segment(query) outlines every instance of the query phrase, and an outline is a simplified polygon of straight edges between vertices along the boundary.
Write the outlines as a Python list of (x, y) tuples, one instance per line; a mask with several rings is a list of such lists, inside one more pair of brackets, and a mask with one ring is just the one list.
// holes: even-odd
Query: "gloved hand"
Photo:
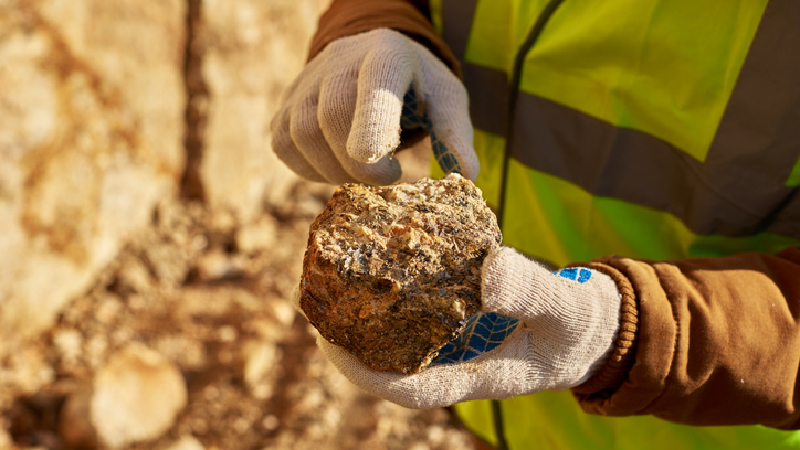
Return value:
[(553, 273), (509, 248), (501, 247), (487, 255), (482, 272), (482, 313), (473, 318), (460, 338), (448, 344), (430, 366), (413, 375), (372, 371), (344, 349), (318, 336), (317, 344), (329, 360), (355, 384), (372, 394), (409, 408), (427, 408), (450, 405), (472, 399), (502, 399), (549, 389), (560, 390), (579, 385), (601, 368), (613, 349), (620, 322), (621, 296), (613, 280), (605, 274), (586, 268), (569, 268)]
[(404, 129), (423, 128), (430, 132), (435, 156), (446, 173), (455, 171), (474, 181), (479, 171), (479, 164), (472, 146), (472, 131), (465, 88), (452, 72), (426, 48), (400, 33), (385, 28), (334, 40), (311, 61), (287, 91), (280, 109), (272, 120), (272, 147), (278, 157), (292, 170), (306, 179), (337, 184), (357, 181), (375, 185), (387, 185), (397, 180), (401, 173), (400, 164), (390, 156), (399, 146), (401, 125)]

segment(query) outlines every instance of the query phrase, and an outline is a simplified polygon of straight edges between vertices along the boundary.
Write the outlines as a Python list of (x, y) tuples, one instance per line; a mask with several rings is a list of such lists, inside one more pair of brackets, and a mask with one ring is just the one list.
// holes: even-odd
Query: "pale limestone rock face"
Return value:
[(135, 229), (148, 224), (156, 201), (173, 195), (182, 170), (183, 101), (182, 58), (184, 35), (184, 4), (181, 0), (147, 1), (130, 0), (110, 2), (101, 0), (18, 2), (0, 1), (0, 99), (0, 296), (0, 339), (32, 335), (51, 323), (57, 310), (71, 297), (87, 286), (93, 275), (115, 255), (123, 239)]
[(207, 126), (205, 133), (205, 149), (201, 170), (206, 196), (211, 205), (232, 207), (245, 223), (257, 216), (263, 201), (279, 203), (297, 177), (271, 152), (269, 123), (279, 106), (282, 93), (304, 67), (310, 39), (316, 29), (317, 18), (328, 6), (330, 0), (274, 0), (267, 2), (259, 0), (244, 0), (233, 2), (221, 0), (203, 1), (202, 41), (204, 45), (202, 72), (209, 91)]

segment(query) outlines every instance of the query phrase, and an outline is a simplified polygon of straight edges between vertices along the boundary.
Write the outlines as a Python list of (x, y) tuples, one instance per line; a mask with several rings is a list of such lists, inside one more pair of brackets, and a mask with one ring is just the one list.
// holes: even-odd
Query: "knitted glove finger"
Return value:
[[(374, 162), (391, 153), (400, 145), (400, 122), (402, 111), (404, 94), (414, 78), (420, 71), (419, 62), (413, 42), (402, 34), (385, 30), (376, 30), (371, 36), (372, 42), (361, 63), (358, 72), (357, 96), (352, 126), (347, 143), (347, 151), (350, 157), (358, 161), (367, 162)], [(418, 78), (414, 81), (420, 83)]]
[(309, 96), (295, 102), (291, 112), (290, 127), (290, 134), (296, 149), (302, 149), (302, 158), (313, 166), (316, 172), (322, 174), (329, 183), (339, 184), (359, 181), (351, 173), (332, 152), (318, 121), (318, 100), (316, 96)]
[(271, 123), (272, 137), (272, 148), (277, 157), (287, 165), (293, 172), (310, 181), (321, 182), (333, 182), (323, 175), (324, 171), (319, 171), (307, 160), (299, 150), (293, 141), (290, 130), (291, 122), (288, 107), (274, 116)]
[(396, 159), (380, 158), (370, 163), (360, 161), (351, 157), (348, 153), (347, 148), (348, 138), (354, 128), (353, 124), (354, 120), (359, 79), (359, 74), (343, 67), (324, 80), (320, 89), (319, 104), (317, 111), (317, 117), (326, 143), (339, 162), (349, 174), (364, 183), (375, 185), (388, 185), (397, 180), (401, 174), (400, 164)]

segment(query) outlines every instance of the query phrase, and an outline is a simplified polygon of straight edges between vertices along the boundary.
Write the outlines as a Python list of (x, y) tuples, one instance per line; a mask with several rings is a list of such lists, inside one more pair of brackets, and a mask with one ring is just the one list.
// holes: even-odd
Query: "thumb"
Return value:
[(484, 261), (482, 268), (482, 311), (487, 312), (494, 312), (510, 317), (528, 322), (536, 316), (546, 312), (548, 305), (554, 303), (563, 304), (555, 298), (561, 294), (560, 290), (551, 291), (543, 285), (553, 277), (550, 271), (509, 247), (500, 247), (490, 251)]

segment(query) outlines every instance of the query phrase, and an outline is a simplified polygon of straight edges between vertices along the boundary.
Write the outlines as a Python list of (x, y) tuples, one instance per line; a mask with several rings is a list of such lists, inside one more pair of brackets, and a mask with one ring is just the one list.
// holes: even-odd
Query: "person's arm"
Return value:
[[(555, 384), (558, 388), (571, 387), (586, 412), (616, 416), (650, 414), (676, 422), (698, 425), (760, 424), (781, 428), (800, 428), (799, 400), (794, 397), (800, 353), (800, 248), (791, 248), (776, 256), (753, 253), (721, 258), (700, 258), (678, 261), (650, 262), (614, 257), (603, 258), (587, 265), (616, 281), (622, 308), (612, 332), (618, 332), (611, 357), (589, 365), (591, 378), (569, 377), (569, 382)], [(427, 407), (475, 398), (504, 398), (550, 388), (549, 382), (564, 375), (557, 370), (545, 375), (540, 366), (552, 357), (534, 348), (526, 349), (528, 356), (536, 354), (523, 369), (535, 375), (520, 383), (506, 383), (496, 378), (497, 370), (474, 370), (491, 365), (466, 363), (460, 366), (438, 368), (410, 377), (370, 373), (328, 343), (321, 343), (354, 382), (392, 401), (413, 398), (408, 406)], [(314, 58), (334, 41), (382, 28), (392, 29), (423, 45), (458, 75), (458, 64), (416, 1), (407, 0), (335, 0), (321, 20), (308, 58)], [(528, 301), (532, 311), (553, 300), (547, 297), (555, 280), (537, 270), (525, 269), (531, 273), (519, 278), (516, 273), (498, 274), (509, 294), (500, 303), (512, 309), (519, 301), (518, 291), (525, 291), (530, 282), (536, 288)], [(582, 328), (602, 357), (607, 332), (602, 332), (600, 316), (607, 318), (612, 315), (598, 313), (608, 295), (599, 295), (586, 317), (574, 323), (574, 314), (556, 304), (547, 319), (564, 324), (564, 330)], [(462, 368), (467, 379), (457, 394), (453, 388), (453, 376)], [(571, 299), (574, 307), (586, 308), (586, 294)], [(540, 328), (532, 327), (517, 334), (534, 333)], [(561, 294), (554, 296), (565, 302), (570, 296)], [(529, 342), (538, 343), (540, 338), (525, 338)], [(434, 389), (441, 378), (441, 392)], [(498, 364), (511, 360), (503, 355)], [(539, 318), (531, 312), (531, 324)]]
[(726, 257), (654, 262), (615, 257), (602, 258), (589, 265), (614, 277), (624, 298), (634, 299), (635, 310), (629, 310), (629, 319), (623, 323), (614, 357), (591, 379), (572, 390), (583, 409), (590, 413), (615, 416), (648, 414), (679, 423), (694, 425), (723, 425), (756, 424), (789, 429), (800, 428), (800, 394), (796, 387), (800, 357), (800, 248), (788, 248), (775, 256), (758, 253), (749, 253)]
[(460, 67), (453, 53), (434, 29), (428, 17), (428, 1), (415, 0), (334, 0), (329, 8), (320, 18), (317, 32), (312, 41), (308, 59), (313, 58), (329, 43), (337, 39), (381, 28), (385, 28), (400, 32), (426, 47), (449, 67), (460, 78)]

